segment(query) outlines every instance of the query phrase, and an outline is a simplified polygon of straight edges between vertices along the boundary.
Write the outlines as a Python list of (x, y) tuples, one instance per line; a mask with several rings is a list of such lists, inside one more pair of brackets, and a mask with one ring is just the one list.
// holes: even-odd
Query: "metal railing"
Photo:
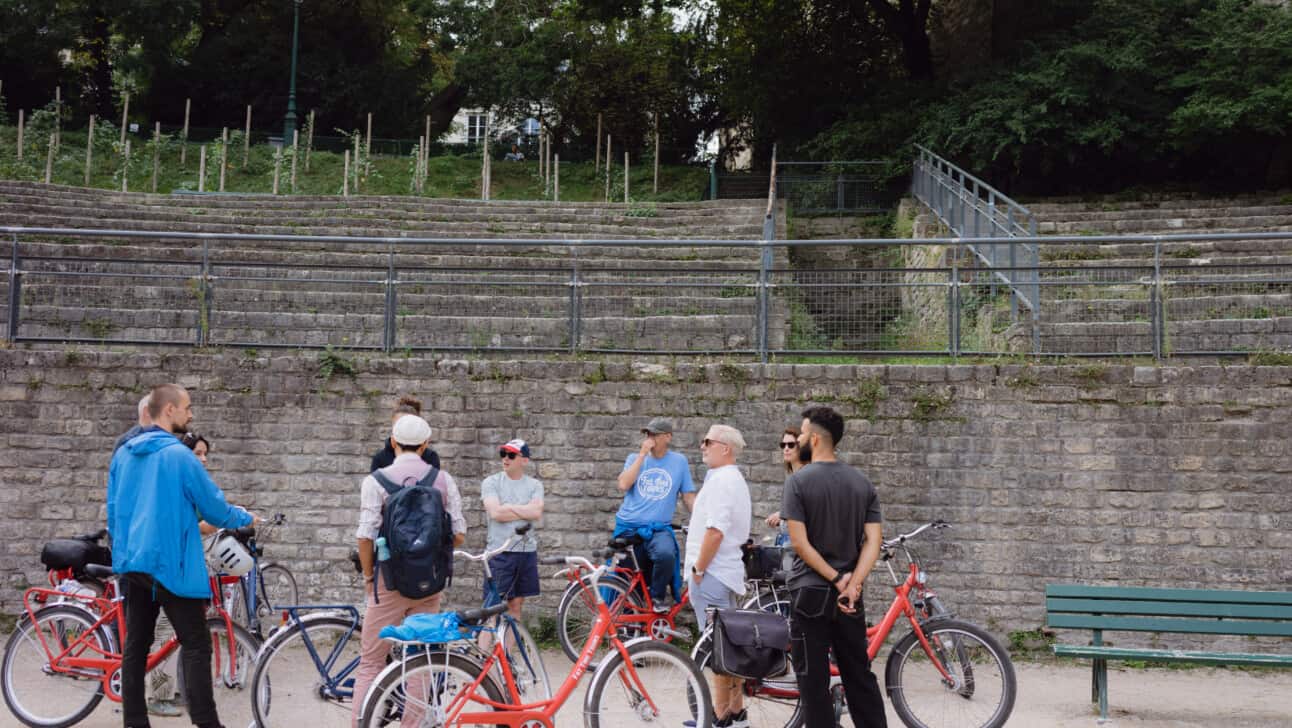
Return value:
[(1034, 321), (1038, 318), (1040, 302), (1039, 280), (1034, 271), (1039, 267), (1039, 246), (1026, 240), (1037, 236), (1037, 219), (1030, 211), (983, 181), (922, 146), (916, 145), (917, 152), (912, 175), (912, 193), (936, 215), (941, 222), (960, 239), (988, 239), (984, 242), (969, 245), (970, 250), (992, 270), (994, 277), (1009, 288), (1011, 312), (1017, 317), (1020, 305), (1030, 311)]
[[(858, 215), (886, 213), (891, 211), (904, 193), (902, 188), (889, 183), (884, 171), (890, 163), (882, 161), (834, 161), (822, 162), (782, 161), (775, 175), (775, 196), (785, 201), (795, 215), (847, 214)], [(716, 168), (711, 179), (712, 196), (716, 199), (747, 199), (760, 197), (772, 182), (772, 174), (738, 173), (717, 173)]]
[[(1292, 349), (1292, 264), (1216, 263), (1193, 253), (1194, 243), (1257, 241), (1285, 241), (1292, 251), (1292, 232), (1023, 238), (1019, 241), (1046, 251), (1042, 266), (988, 268), (975, 250), (994, 238), (891, 240), (526, 240), (303, 236), (0, 227), (0, 295), (8, 302), (2, 322), (8, 342), (155, 344), (263, 348), (541, 352), (758, 356), (849, 354), (858, 355), (1209, 356)], [(787, 251), (795, 246), (832, 246), (890, 261), (881, 267), (790, 268)], [(1011, 307), (1012, 293), (999, 281), (1002, 272), (1014, 280), (1030, 276), (1045, 315), (1019, 318)], [(1103, 243), (1138, 244), (1138, 257), (1123, 244), (1116, 260)], [(650, 249), (673, 249), (671, 254), (648, 257)], [(515, 253), (499, 260), (489, 255), (503, 249)], [(940, 249), (946, 257), (932, 260), (927, 252)]]

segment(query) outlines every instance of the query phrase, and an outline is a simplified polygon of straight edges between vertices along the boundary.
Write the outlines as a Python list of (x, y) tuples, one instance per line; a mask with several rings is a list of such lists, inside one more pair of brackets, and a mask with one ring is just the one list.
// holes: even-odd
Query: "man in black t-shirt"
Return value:
[(800, 439), (800, 455), (811, 462), (789, 476), (785, 483), (781, 515), (786, 522), (796, 556), (788, 585), (791, 591), (791, 653), (807, 728), (834, 728), (834, 709), (829, 693), (829, 653), (832, 648), (839, 670), (850, 715), (858, 727), (887, 728), (883, 699), (867, 653), (866, 626), (861, 601), (862, 585), (878, 559), (882, 537), (879, 499), (875, 488), (862, 472), (836, 460), (835, 449), (844, 432), (844, 420), (829, 407), (813, 407), (804, 411)]

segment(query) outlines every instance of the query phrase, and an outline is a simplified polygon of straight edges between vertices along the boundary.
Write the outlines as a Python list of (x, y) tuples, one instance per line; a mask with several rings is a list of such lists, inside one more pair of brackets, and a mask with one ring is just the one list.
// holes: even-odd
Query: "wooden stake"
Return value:
[(200, 152), (199, 183), (198, 192), (205, 192), (206, 157), (207, 145), (200, 145)]
[(343, 191), (343, 196), (349, 196), (349, 180), (350, 158), (350, 150), (346, 149), (344, 153)]
[(246, 114), (246, 118), (244, 136), (244, 155), (241, 167), (245, 170), (247, 168), (249, 160), (249, 146), (251, 126), (252, 110), (251, 105), (247, 105)]
[(629, 199), (629, 153), (625, 150), (624, 157), (624, 203), (628, 205)]
[(545, 156), (544, 144), (545, 142), (545, 134), (540, 130), (538, 142), (538, 174), (540, 178), (544, 180), (544, 188), (546, 193)]
[(361, 174), (360, 153), (360, 137), (356, 132), (354, 140), (354, 149), (353, 153), (354, 167), (354, 190), (357, 195), (360, 191)]
[(658, 187), (659, 167), (660, 153), (659, 114), (655, 111), (654, 118), (655, 123), (654, 136), (654, 154), (653, 177), (653, 194), (658, 194)]
[(55, 152), (56, 134), (51, 133), (47, 150), (47, 161), (45, 171), (44, 183), (48, 185), (52, 183), (52, 165)]
[(186, 164), (186, 152), (188, 140), (191, 104), (191, 99), (186, 97), (184, 120), (182, 134), (181, 157), (181, 167), (183, 168)]
[(315, 111), (312, 109), (309, 114), (307, 133), (305, 159), (305, 172), (308, 173), (310, 169), (310, 159), (314, 129)]
[(597, 132), (596, 155), (594, 161), (594, 169), (599, 169), (600, 165), (601, 140), (602, 138), (602, 114), (598, 112), (597, 119)]
[(299, 150), (299, 129), (293, 129), (293, 152), (291, 166), (291, 192), (294, 194), (297, 188), (297, 165)]
[(130, 97), (130, 93), (126, 92), (124, 96), (124, 100), (122, 117), (122, 121), (120, 133), (120, 144), (124, 146), (126, 141), (126, 137), (128, 122), (128, 114)]
[(123, 170), (122, 177), (122, 192), (128, 192), (128, 181), (129, 163), (131, 152), (131, 140), (127, 139), (124, 150)]
[(157, 193), (158, 187), (159, 162), (160, 148), (160, 122), (155, 122), (153, 158), (152, 183), (151, 188), (152, 193)]
[(553, 168), (554, 200), (559, 203), (559, 154), (554, 156)]
[(84, 179), (84, 186), (89, 187), (91, 178), (92, 166), (92, 155), (94, 139), (95, 115), (91, 114), (89, 118), (89, 123), (87, 137), (86, 155)]
[(57, 150), (61, 145), (61, 87), (56, 85), (55, 94), (55, 129), (54, 133), (55, 137), (54, 148)]
[(364, 177), (366, 178), (370, 172), (371, 145), (372, 137), (372, 112), (367, 113), (367, 124), (364, 157)]
[(607, 134), (606, 141), (606, 156), (605, 179), (605, 202), (608, 203), (610, 199), (610, 184), (611, 162), (611, 136)]
[(425, 137), (421, 136), (418, 142), (418, 154), (416, 163), (415, 180), (414, 188), (418, 194), (422, 194), (424, 190), (425, 151)]
[(222, 133), (222, 140), (219, 179), (219, 187), (218, 191), (225, 192), (226, 171), (228, 164), (228, 152), (229, 132), (227, 127), (224, 127)]
[(276, 195), (279, 193), (279, 187), (281, 164), (282, 155), (281, 152), (281, 148), (275, 151), (274, 159), (273, 194)]
[(489, 157), (488, 150), (488, 118), (486, 117), (482, 138), (482, 183), (481, 192), (482, 200), (486, 201), (489, 199), (488, 180)]
[(17, 160), (22, 162), (23, 156), (24, 119), (24, 110), (20, 109), (18, 118), (17, 141)]

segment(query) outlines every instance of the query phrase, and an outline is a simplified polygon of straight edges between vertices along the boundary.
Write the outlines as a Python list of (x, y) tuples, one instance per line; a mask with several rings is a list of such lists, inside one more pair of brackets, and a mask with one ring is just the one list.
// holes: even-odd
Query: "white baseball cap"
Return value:
[(407, 448), (416, 448), (429, 440), (433, 431), (427, 421), (419, 416), (410, 414), (405, 414), (394, 423), (391, 434), (396, 443)]

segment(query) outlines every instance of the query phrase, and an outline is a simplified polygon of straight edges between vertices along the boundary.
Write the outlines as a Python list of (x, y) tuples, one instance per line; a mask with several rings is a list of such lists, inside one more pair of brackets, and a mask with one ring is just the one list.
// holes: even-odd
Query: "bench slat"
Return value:
[(1160, 662), (1185, 662), (1207, 664), (1231, 664), (1258, 665), (1278, 667), (1292, 667), (1292, 655), (1285, 655), (1258, 653), (1229, 653), (1152, 649), (1141, 649), (1100, 646), (1083, 646), (1056, 644), (1053, 649), (1057, 656), (1106, 659), (1141, 659)]
[(1112, 615), (1149, 615), (1242, 618), (1278, 620), (1292, 620), (1292, 606), (1260, 604), (1210, 602), (1206, 603), (1166, 601), (1125, 600), (1051, 597), (1047, 599), (1047, 611)]
[(1292, 606), (1292, 592), (1189, 589), (1172, 589), (1122, 586), (1095, 586), (1075, 584), (1051, 584), (1046, 586), (1046, 597), (1053, 597), (1192, 602), (1205, 603), (1213, 602), (1226, 603), (1283, 605)]
[(1051, 628), (1183, 633), (1241, 635), (1292, 637), (1292, 623), (1243, 620), (1178, 619), (1162, 617), (1130, 617), (1100, 616), (1060, 613), (1047, 613), (1047, 620)]

